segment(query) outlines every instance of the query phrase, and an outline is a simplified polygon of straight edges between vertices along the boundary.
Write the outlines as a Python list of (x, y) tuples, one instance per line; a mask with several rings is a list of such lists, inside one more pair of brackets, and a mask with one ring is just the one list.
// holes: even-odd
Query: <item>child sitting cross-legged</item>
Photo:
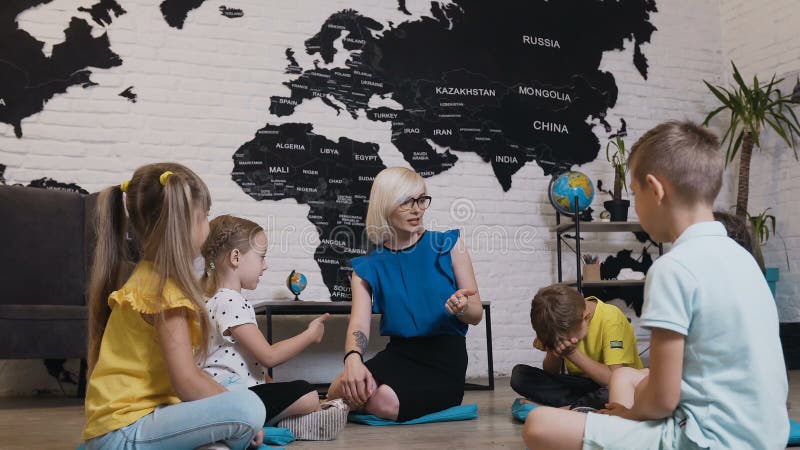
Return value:
[(647, 273), (641, 324), (652, 330), (649, 374), (622, 368), (614, 372), (610, 385), (610, 403), (599, 413), (582, 414), (546, 407), (536, 408), (527, 416), (523, 436), (528, 448), (543, 449), (784, 449), (790, 432), (786, 405), (788, 386), (780, 341), (777, 309), (767, 283), (753, 256), (727, 235), (725, 227), (714, 219), (713, 205), (721, 186), (724, 163), (716, 135), (690, 122), (666, 122), (645, 133), (632, 148), (628, 162), (637, 215), (645, 231), (657, 242), (673, 242), (672, 250), (656, 260)]
[(324, 322), (330, 315), (325, 314), (311, 321), (305, 331), (293, 337), (270, 345), (258, 327), (253, 307), (241, 293), (241, 289), (255, 289), (266, 267), (267, 238), (262, 227), (249, 220), (224, 214), (210, 221), (210, 232), (202, 251), (206, 266), (203, 281), (208, 298), (206, 305), (211, 323), (208, 356), (202, 368), (228, 390), (249, 389), (258, 395), (266, 408), (265, 426), (288, 427), (299, 440), (333, 440), (345, 426), (347, 409), (342, 400), (320, 403), (318, 393), (311, 384), (302, 380), (272, 383), (263, 370), (286, 362), (312, 344), (321, 342), (324, 332)]
[[(562, 284), (555, 284), (539, 290), (532, 300), (530, 318), (537, 336), (534, 342), (534, 347), (546, 353), (542, 369), (520, 364), (512, 368), (511, 387), (527, 399), (541, 405), (560, 407), (602, 409), (608, 400), (608, 384), (613, 371), (622, 367), (642, 368), (633, 328), (627, 319), (617, 307), (603, 302), (595, 297), (584, 298), (576, 289)], [(562, 374), (561, 369), (565, 364), (568, 374)]]
[[(190, 168), (174, 163), (155, 163), (138, 168), (130, 180), (103, 190), (98, 197), (95, 218), (97, 234), (89, 294), (89, 336), (88, 361), (89, 377), (85, 401), (86, 424), (82, 434), (88, 450), (191, 449), (217, 444), (237, 450), (261, 445), (263, 437), (264, 406), (257, 396), (248, 391), (228, 391), (197, 367), (203, 360), (209, 333), (203, 294), (192, 267), (192, 261), (199, 253), (208, 233), (208, 212), (212, 201), (206, 184)], [(135, 237), (136, 248), (129, 248), (128, 233)]]

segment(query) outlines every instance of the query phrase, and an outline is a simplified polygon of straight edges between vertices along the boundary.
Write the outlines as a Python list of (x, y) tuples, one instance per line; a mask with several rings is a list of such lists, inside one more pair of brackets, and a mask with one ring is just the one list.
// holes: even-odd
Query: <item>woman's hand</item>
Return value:
[(309, 324), (307, 328), (312, 334), (312, 338), (315, 343), (320, 343), (325, 331), (325, 327), (324, 323), (330, 316), (329, 312), (322, 315), (312, 320)]
[(476, 291), (472, 289), (459, 289), (448, 298), (445, 304), (446, 311), (452, 315), (461, 315), (468, 309), (468, 297), (476, 294)]
[(363, 363), (356, 353), (352, 353), (346, 360), (342, 374), (342, 388), (345, 399), (352, 409), (360, 409), (369, 399), (378, 387), (371, 373)]

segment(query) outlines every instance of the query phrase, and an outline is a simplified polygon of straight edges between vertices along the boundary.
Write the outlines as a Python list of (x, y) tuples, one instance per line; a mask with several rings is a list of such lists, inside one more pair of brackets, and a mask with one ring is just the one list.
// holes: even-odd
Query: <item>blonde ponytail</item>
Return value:
[(130, 261), (125, 240), (126, 226), (125, 210), (122, 199), (122, 192), (119, 186), (113, 186), (102, 191), (98, 197), (95, 215), (95, 230), (97, 238), (95, 247), (89, 287), (89, 309), (88, 369), (90, 374), (96, 363), (102, 338), (110, 313), (107, 300), (110, 293), (119, 288), (130, 270)]
[[(101, 340), (110, 312), (107, 302), (110, 293), (120, 288), (129, 276), (132, 265), (127, 250), (125, 209), (128, 214), (141, 259), (152, 262), (154, 271), (158, 276), (156, 292), (162, 292), (169, 279), (194, 305), (193, 319), (200, 325), (200, 342), (194, 353), (199, 362), (206, 357), (209, 326), (202, 292), (193, 270), (193, 236), (196, 214), (207, 213), (210, 207), (210, 195), (204, 182), (190, 169), (176, 163), (159, 163), (139, 167), (126, 185), (124, 207), (121, 186), (108, 187), (99, 197), (96, 223), (98, 239), (90, 284), (90, 307), (89, 370), (96, 365)], [(155, 319), (163, 318), (163, 313)]]

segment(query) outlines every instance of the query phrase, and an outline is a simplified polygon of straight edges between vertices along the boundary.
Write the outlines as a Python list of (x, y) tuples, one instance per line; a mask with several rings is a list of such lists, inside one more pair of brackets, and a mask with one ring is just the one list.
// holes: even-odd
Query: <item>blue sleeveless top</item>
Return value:
[(351, 259), (354, 271), (369, 284), (372, 294), (372, 313), (381, 314), (380, 331), (383, 336), (414, 337), (440, 335), (444, 334), (465, 336), (468, 326), (446, 311), (445, 301), (458, 289), (452, 265), (451, 252), (459, 237), (459, 229), (440, 232), (426, 230), (415, 245), (402, 250), (393, 250), (380, 246), (365, 256)]

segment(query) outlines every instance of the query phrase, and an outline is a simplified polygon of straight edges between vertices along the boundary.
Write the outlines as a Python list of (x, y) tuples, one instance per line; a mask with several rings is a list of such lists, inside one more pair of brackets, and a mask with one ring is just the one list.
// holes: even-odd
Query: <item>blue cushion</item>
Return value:
[(788, 442), (788, 446), (800, 446), (800, 422), (795, 421), (790, 419), (790, 432)]
[(355, 413), (350, 413), (348, 417), (348, 421), (362, 424), (376, 426), (399, 425), (410, 425), (426, 423), (455, 421), (475, 419), (478, 418), (478, 409), (476, 404), (458, 405), (442, 411), (433, 413), (414, 419), (403, 422), (399, 422), (385, 419), (369, 414)]
[(295, 437), (291, 431), (286, 428), (268, 427), (264, 427), (264, 444), (283, 446), (295, 441)]
[(522, 403), (520, 397), (514, 400), (511, 408), (511, 412), (513, 417), (518, 420), (524, 422), (529, 412), (537, 406), (533, 404), (529, 403)]
[[(260, 450), (270, 449), (274, 450), (276, 448), (267, 445), (273, 445), (284, 446), (294, 441), (295, 437), (288, 428), (264, 427), (264, 437), (263, 444), (257, 449)], [(76, 450), (86, 450), (85, 444), (81, 443)]]

